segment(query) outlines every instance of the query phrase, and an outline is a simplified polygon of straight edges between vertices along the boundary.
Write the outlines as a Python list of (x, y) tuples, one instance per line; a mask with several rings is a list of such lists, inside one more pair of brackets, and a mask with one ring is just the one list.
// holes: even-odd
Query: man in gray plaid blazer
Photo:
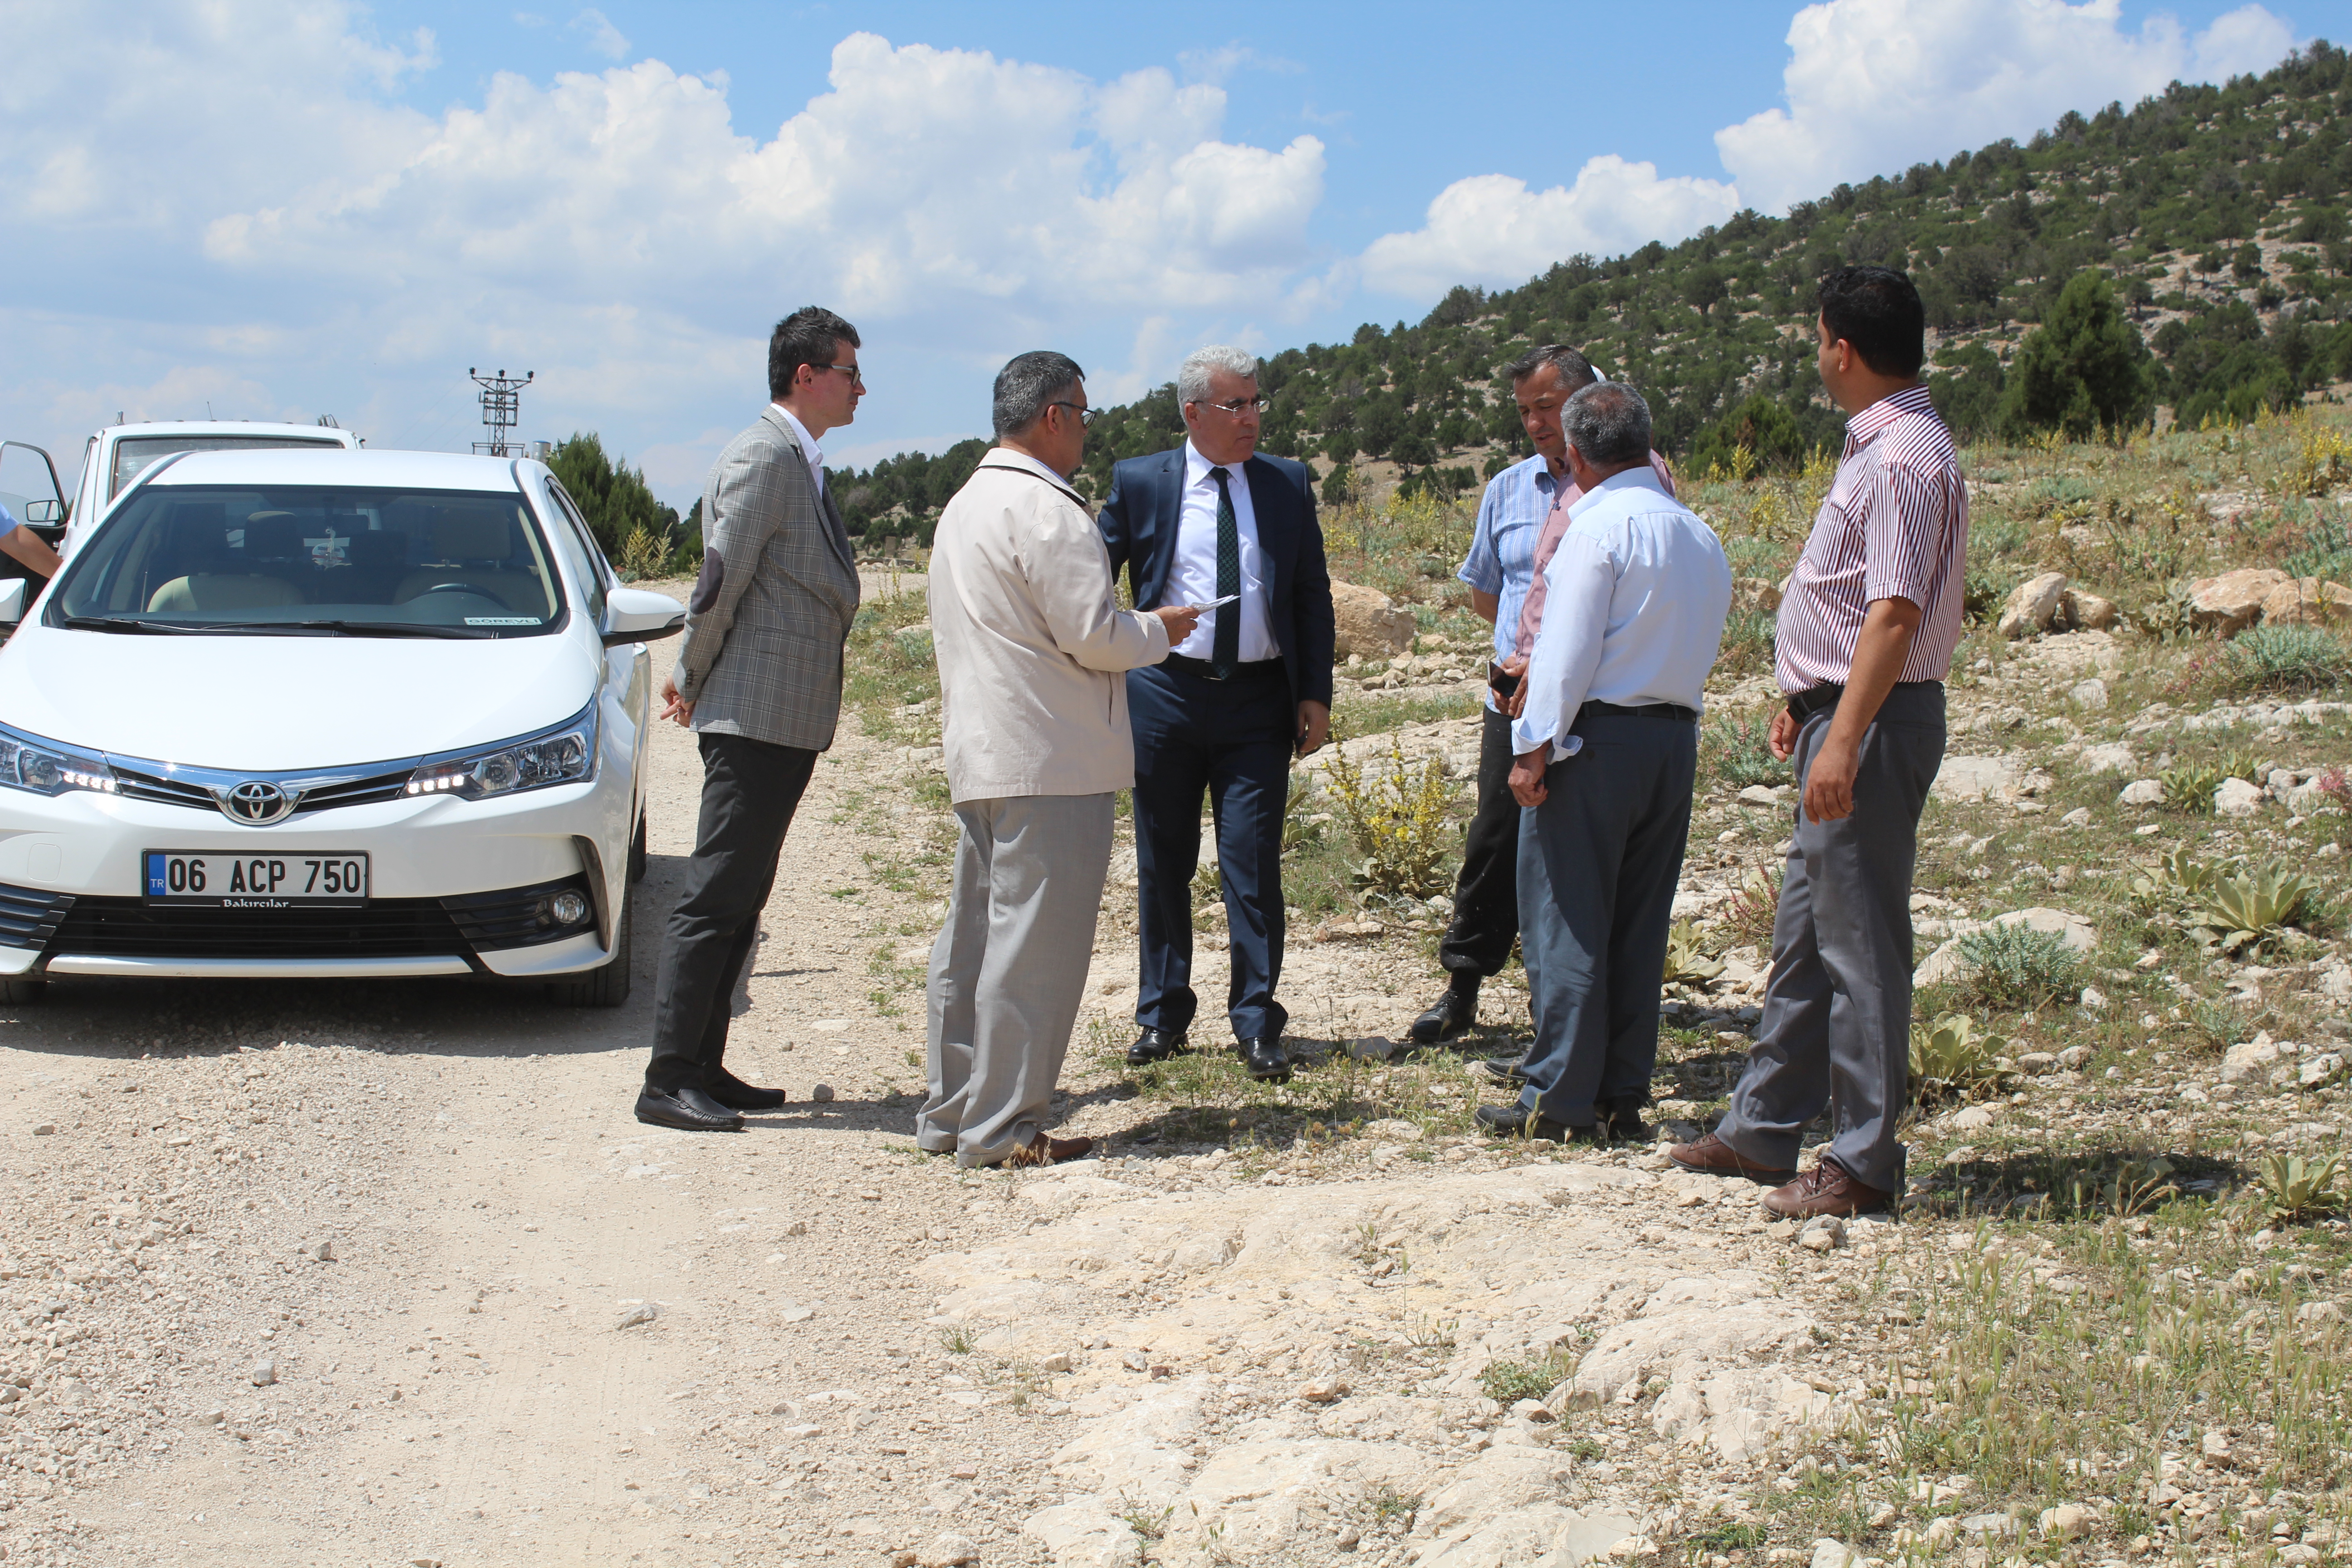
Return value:
[(655, 1044), (635, 1113), (641, 1121), (695, 1131), (736, 1131), (743, 1111), (781, 1108), (785, 1093), (744, 1083), (723, 1066), (732, 992), (757, 943), (760, 917), (772, 888), (783, 840), (818, 753), (831, 746), (841, 700), (844, 646), (860, 599), (860, 584), (842, 516), (824, 485), (819, 437), (852, 421), (864, 390), (856, 330), (835, 313), (811, 306), (777, 323), (769, 350), (770, 407), (720, 454), (707, 480), (703, 507), (706, 550), (676, 668), (662, 685), (663, 715), (696, 730), (706, 771), (697, 839), (681, 899), (669, 918), (656, 992)]

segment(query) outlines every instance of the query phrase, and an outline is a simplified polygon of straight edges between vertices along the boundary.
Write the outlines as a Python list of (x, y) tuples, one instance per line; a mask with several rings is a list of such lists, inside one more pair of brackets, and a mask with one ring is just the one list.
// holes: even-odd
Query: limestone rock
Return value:
[(952, 1533), (941, 1533), (916, 1552), (916, 1568), (967, 1568), (979, 1561), (980, 1552), (976, 1544), (967, 1537)]
[(2119, 609), (2113, 601), (2096, 595), (2071, 590), (2066, 594), (2068, 618), (2075, 629), (2086, 631), (2111, 631), (2120, 623)]
[(1944, 757), (1930, 792), (1939, 799), (1958, 802), (2014, 798), (2021, 769), (2016, 763), (2006, 758), (1956, 755)]
[(2137, 806), (2155, 806), (2161, 804), (2163, 797), (2163, 787), (2160, 781), (2152, 779), (2141, 779), (2127, 784), (2118, 795), (2118, 803), (2126, 805)]
[(2109, 701), (2108, 689), (2103, 679), (2094, 677), (2077, 683), (2069, 689), (2068, 700), (2075, 707), (2090, 711), (2105, 710)]
[(2230, 1047), (2224, 1053), (2221, 1068), (2221, 1081), (2226, 1084), (2241, 1084), (2267, 1080), (2281, 1063), (2282, 1057), (2292, 1049), (2273, 1041), (2266, 1032), (2261, 1032), (2251, 1040)]
[(1353, 654), (1368, 658), (1386, 658), (1409, 651), (1415, 637), (1415, 625), (1411, 611), (1395, 606), (1386, 595), (1372, 588), (1333, 580), (1330, 584), (1335, 619), (1335, 655), (1342, 659)]
[(2111, 773), (2126, 773), (2135, 768), (2137, 760), (2129, 745), (2122, 742), (2111, 742), (2085, 747), (2077, 758), (2077, 765), (2084, 772), (2094, 774)]
[(2188, 606), (2191, 625), (2225, 638), (2258, 623), (2263, 613), (2265, 600), (2274, 588), (2294, 582), (2287, 574), (2273, 568), (2241, 568), (2217, 576), (2200, 579), (2189, 584)]
[(2084, 1534), (2096, 1524), (2096, 1515), (2088, 1508), (2079, 1503), (2067, 1503), (2042, 1510), (2038, 1520), (2038, 1531), (2045, 1541), (2061, 1542), (2073, 1540)]
[(1809, 1568), (1855, 1568), (1861, 1560), (1860, 1553), (1834, 1538), (1821, 1538), (1814, 1542)]
[(1131, 1527), (1100, 1499), (1083, 1495), (1030, 1516), (1020, 1528), (1023, 1535), (1041, 1544), (1059, 1568), (1134, 1568), (1141, 1562), (1143, 1542)]
[(2048, 630), (2057, 616), (2068, 582), (2063, 573), (2042, 573), (2020, 584), (2011, 595), (1999, 616), (1998, 629), (2002, 637), (2011, 639), (2023, 638)]
[(2352, 588), (2310, 576), (2281, 583), (2264, 596), (2261, 611), (2262, 625), (2335, 626), (2352, 621)]
[(2242, 779), (2233, 777), (2225, 780), (2215, 789), (2213, 798), (2216, 815), (2231, 817), (2247, 817), (2256, 814), (2266, 797), (2266, 792), (2260, 786)]

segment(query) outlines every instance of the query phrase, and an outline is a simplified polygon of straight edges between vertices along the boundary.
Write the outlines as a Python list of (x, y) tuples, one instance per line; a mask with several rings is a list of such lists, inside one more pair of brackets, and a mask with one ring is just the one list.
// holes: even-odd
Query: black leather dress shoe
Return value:
[(1466, 991), (1450, 984), (1437, 1000), (1413, 1021), (1408, 1031), (1410, 1040), (1414, 1044), (1428, 1045), (1454, 1038), (1475, 1026), (1476, 1021), (1477, 994), (1475, 988)]
[(636, 1119), (642, 1122), (688, 1131), (729, 1131), (742, 1129), (742, 1117), (698, 1087), (685, 1087), (673, 1093), (665, 1093), (647, 1087), (642, 1090), (635, 1107)]
[(1476, 1125), (1492, 1135), (1546, 1140), (1562, 1143), (1602, 1142), (1602, 1137), (1597, 1125), (1576, 1126), (1560, 1122), (1530, 1111), (1515, 1103), (1507, 1106), (1480, 1106), (1475, 1113)]
[(1601, 1126), (1610, 1140), (1646, 1143), (1654, 1141), (1654, 1130), (1643, 1122), (1641, 1116), (1642, 1104), (1638, 1101), (1603, 1102), (1596, 1107), (1601, 1116)]
[(721, 1068), (713, 1072), (708, 1092), (710, 1098), (725, 1108), (738, 1112), (761, 1112), (780, 1110), (789, 1101), (786, 1090), (750, 1086)]
[(1189, 1051), (1184, 1030), (1171, 1031), (1146, 1026), (1126, 1052), (1126, 1062), (1131, 1066), (1148, 1066)]
[(1528, 1082), (1527, 1058), (1523, 1055), (1516, 1058), (1496, 1058), (1472, 1062), (1469, 1070), (1491, 1082), (1516, 1088)]
[(1286, 1082), (1292, 1078), (1292, 1065), (1279, 1037), (1262, 1037), (1238, 1041), (1237, 1049), (1252, 1077), (1262, 1081)]

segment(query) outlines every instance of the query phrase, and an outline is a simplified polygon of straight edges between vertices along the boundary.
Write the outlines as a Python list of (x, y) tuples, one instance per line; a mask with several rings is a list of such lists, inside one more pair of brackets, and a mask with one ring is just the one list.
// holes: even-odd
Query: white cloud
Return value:
[(1800, 10), (1786, 37), (1792, 54), (1783, 76), (1789, 108), (1769, 110), (1717, 132), (1717, 148), (1747, 203), (1775, 212), (1844, 182), (1868, 178), (2005, 137), (2024, 138), (2071, 109), (2088, 111), (2111, 100), (2129, 105), (2177, 80), (2216, 80), (2274, 67), (2294, 43), (2290, 25), (2258, 5), (2242, 5), (2191, 37), (2169, 16), (2152, 16), (2135, 35), (2121, 28), (2118, 0), (1832, 0)]
[(630, 51), (630, 42), (600, 9), (591, 7), (579, 12), (568, 25), (570, 29), (583, 36), (587, 48), (616, 61), (625, 58)]
[(1655, 165), (1608, 154), (1588, 159), (1572, 185), (1532, 192), (1521, 179), (1497, 174), (1456, 180), (1431, 202), (1420, 230), (1381, 237), (1363, 254), (1362, 279), (1369, 287), (1385, 293), (1428, 299), (1456, 284), (1517, 285), (1573, 253), (1615, 254), (1654, 239), (1677, 240), (1727, 217), (1741, 205), (1736, 190), (1721, 183), (1689, 176), (1659, 179)]

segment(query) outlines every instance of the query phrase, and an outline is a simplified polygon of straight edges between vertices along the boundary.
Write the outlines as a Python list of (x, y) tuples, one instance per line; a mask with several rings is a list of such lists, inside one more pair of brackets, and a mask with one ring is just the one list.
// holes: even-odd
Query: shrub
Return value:
[(2352, 651), (2333, 635), (2318, 627), (2287, 625), (2255, 626), (2240, 635), (2226, 649), (2227, 668), (2233, 684), (2242, 689), (2271, 691), (2315, 691), (2334, 688), (2352, 673)]
[(1774, 757), (1769, 746), (1769, 718), (1748, 720), (1727, 719), (1707, 726), (1702, 733), (1702, 765), (1711, 776), (1737, 789), (1760, 784), (1776, 784), (1790, 782), (1790, 764)]
[(1998, 1085), (2000, 1075), (1994, 1063), (1994, 1048), (2000, 1040), (1979, 1034), (1970, 1016), (1957, 1013), (1938, 1016), (1931, 1025), (1913, 1025), (1909, 1056), (1910, 1088), (1913, 1098), (1926, 1104), (1940, 1100), (1967, 1098), (1979, 1089)]
[(2323, 1162), (2296, 1155), (2274, 1153), (2265, 1156), (2260, 1174), (2258, 1202), (2266, 1221), (2274, 1226), (2334, 1215), (2345, 1210), (2347, 1199), (2338, 1184), (2344, 1169), (2341, 1157), (2332, 1155)]
[(2204, 893), (2200, 913), (2201, 926), (2226, 952), (2236, 953), (2242, 949), (2264, 947), (2275, 942), (2309, 897), (2320, 889), (2316, 880), (2273, 860), (2260, 867), (2217, 876)]
[(2075, 988), (2082, 960), (2061, 933), (2040, 931), (2021, 921), (1989, 926), (1960, 937), (1958, 952), (1969, 967), (1964, 984), (1967, 993), (1990, 1005), (2035, 1008)]
[(1416, 775), (1406, 763), (1395, 735), (1390, 737), (1390, 766), (1374, 777), (1347, 757), (1344, 747), (1336, 746), (1328, 772), (1328, 786), (1339, 818), (1365, 858), (1352, 877), (1360, 894), (1423, 899), (1449, 889), (1458, 845), (1452, 808), (1459, 790), (1446, 779), (1440, 757), (1427, 758)]
[(1522, 1399), (1544, 1399), (1554, 1386), (1573, 1374), (1579, 1359), (1572, 1352), (1556, 1348), (1541, 1355), (1525, 1360), (1498, 1359), (1488, 1363), (1479, 1376), (1479, 1386), (1486, 1396), (1507, 1406)]
[(2206, 763), (2184, 763), (2165, 770), (2159, 777), (2162, 797), (2161, 804), (2165, 809), (2195, 816), (2210, 815), (2214, 809), (2213, 795), (2226, 775), (2218, 768)]

